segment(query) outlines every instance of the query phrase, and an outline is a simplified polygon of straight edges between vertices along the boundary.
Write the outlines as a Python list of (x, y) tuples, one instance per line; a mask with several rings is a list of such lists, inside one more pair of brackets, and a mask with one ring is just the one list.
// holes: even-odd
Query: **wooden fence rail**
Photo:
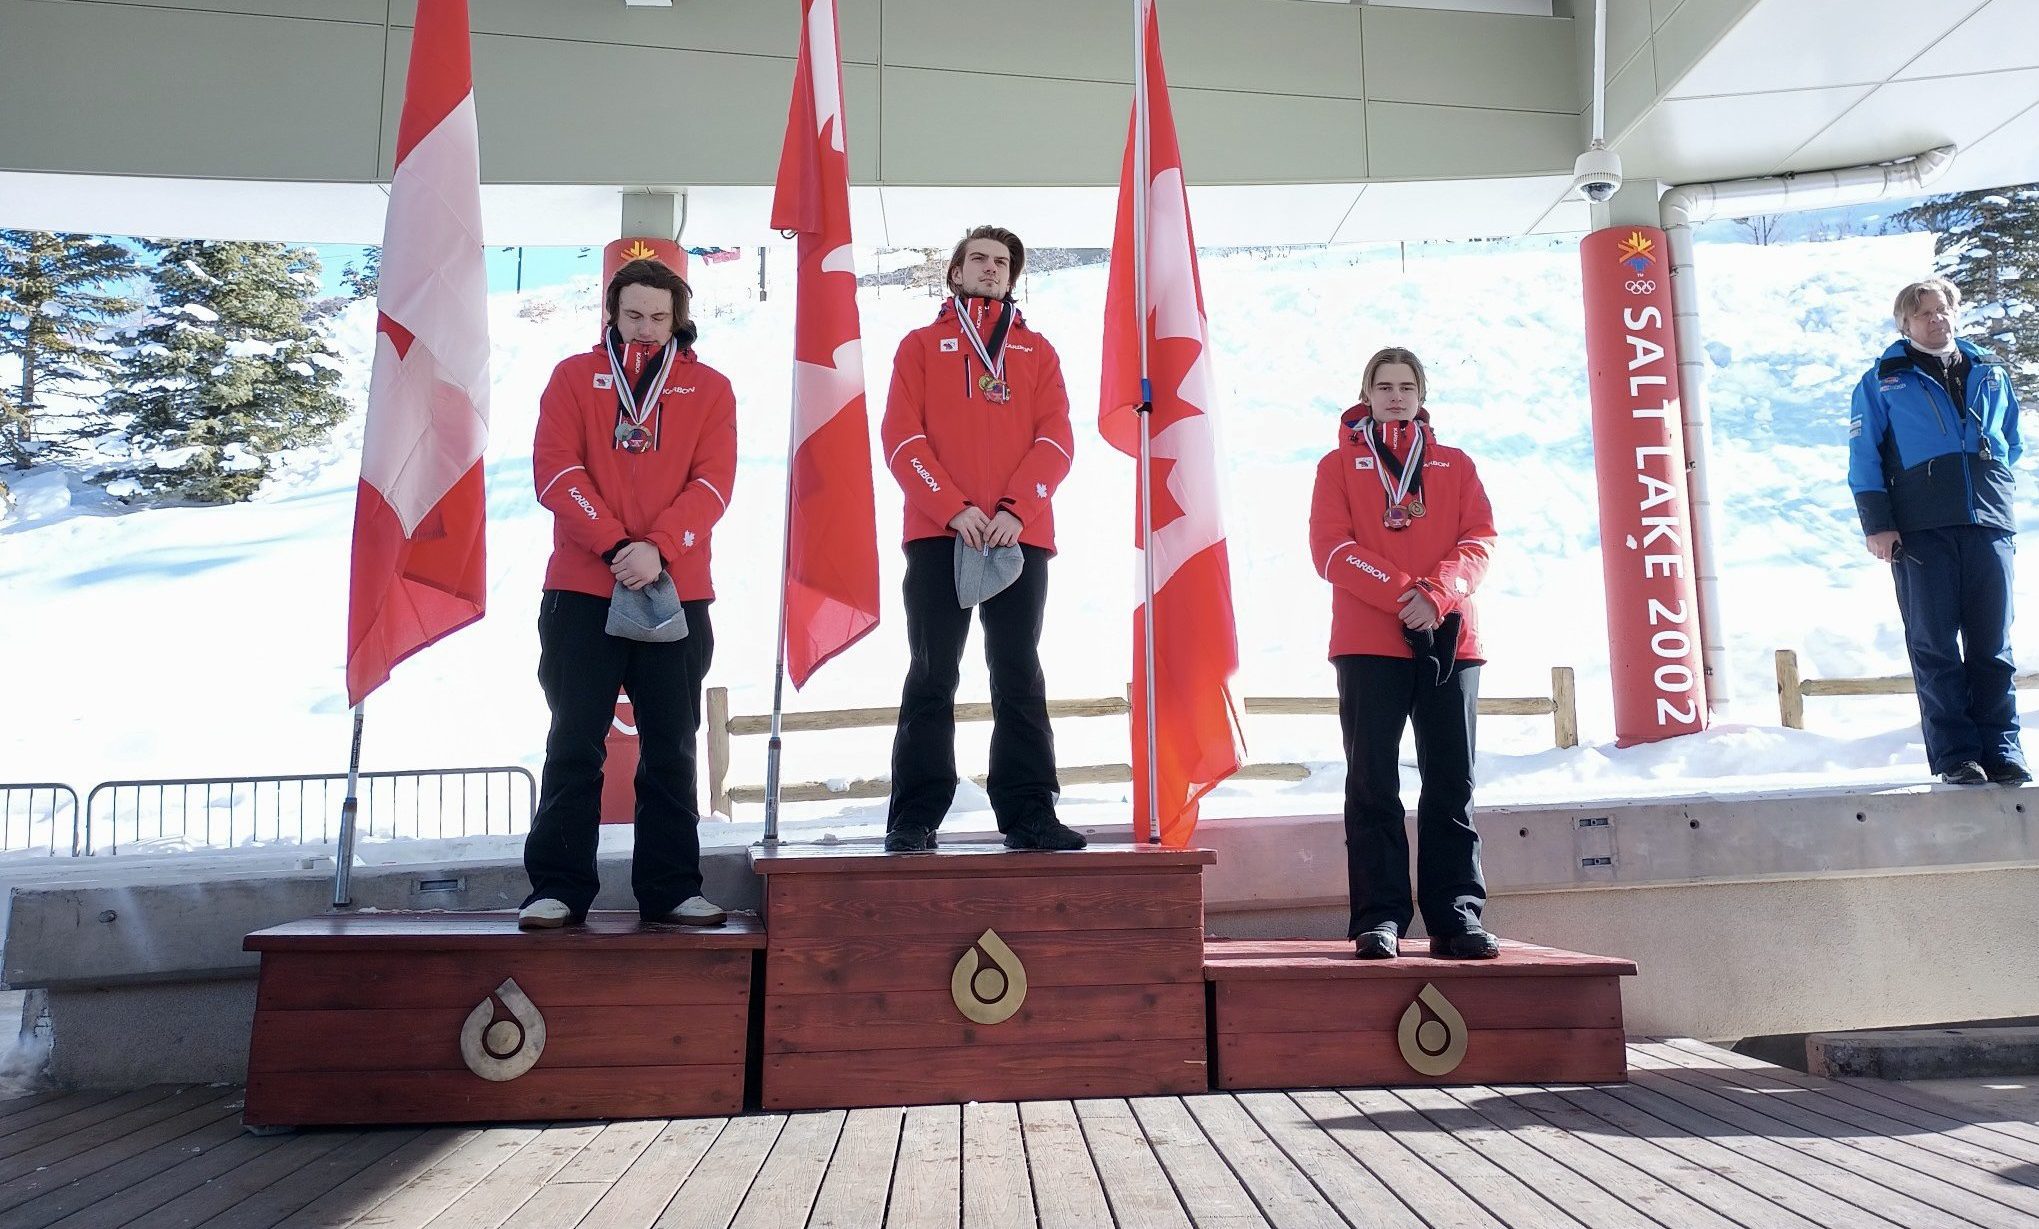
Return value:
[[(1777, 650), (1775, 654), (1777, 686), (1781, 724), (1787, 728), (1804, 729), (1804, 698), (1808, 696), (1855, 696), (1915, 694), (1916, 688), (1912, 675), (1864, 677), (1840, 677), (1807, 679), (1802, 677), (1796, 652), (1791, 650)], [(2014, 687), (2021, 689), (2039, 687), (2039, 673), (2019, 673), (2014, 676)]]
[[(769, 734), (770, 714), (731, 716), (727, 688), (713, 687), (706, 694), (708, 780), (712, 811), (731, 816), (734, 803), (763, 804), (766, 792), (763, 786), (729, 786), (730, 738)], [(1481, 716), (1551, 716), (1555, 746), (1566, 749), (1579, 743), (1573, 668), (1553, 667), (1551, 696), (1480, 698), (1478, 711)], [(898, 721), (896, 706), (783, 713), (780, 728), (785, 733), (890, 727)], [(882, 798), (890, 793), (889, 777), (859, 778), (834, 787), (826, 782), (781, 783), (782, 803)], [(1246, 714), (1269, 716), (1336, 716), (1336, 697), (1248, 697), (1243, 701)], [(1049, 701), (1049, 718), (1129, 716), (1131, 707), (1124, 697)], [(1129, 763), (1059, 766), (1057, 777), (1063, 786), (1131, 782), (1133, 773)], [(1233, 779), (1295, 782), (1308, 778), (1308, 769), (1303, 764), (1282, 762), (1244, 764)], [(963, 703), (955, 705), (957, 723), (991, 720), (989, 703)], [(982, 787), (984, 776), (971, 778)]]

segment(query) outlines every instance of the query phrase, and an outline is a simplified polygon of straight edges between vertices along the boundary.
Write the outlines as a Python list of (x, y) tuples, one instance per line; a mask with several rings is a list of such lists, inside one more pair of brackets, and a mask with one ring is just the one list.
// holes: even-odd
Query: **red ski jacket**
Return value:
[(985, 373), (947, 300), (935, 322), (907, 334), (898, 348), (880, 436), (889, 469), (905, 494), (904, 541), (952, 535), (948, 522), (972, 504), (991, 516), (1003, 507), (1022, 522), (1020, 542), (1054, 551), (1052, 496), (1069, 472), (1074, 445), (1066, 389), (1057, 353), (1044, 337), (1027, 327), (1013, 305), (969, 299), (981, 336), (988, 340), (999, 309), (1016, 312), (1003, 355), (1010, 400), (994, 402), (979, 385)]
[(682, 601), (714, 597), (710, 574), (711, 534), (732, 493), (737, 454), (734, 398), (728, 379), (696, 358), (692, 349), (682, 350), (656, 407), (645, 421), (657, 444), (647, 451), (633, 454), (615, 445), (618, 403), (606, 350), (600, 345), (558, 363), (542, 396), (534, 446), (534, 476), (539, 502), (554, 514), (554, 545), (543, 586), (609, 597), (616, 582), (602, 554), (627, 541), (647, 540), (658, 549)]
[(1425, 516), (1412, 519), (1407, 529), (1391, 530), (1382, 523), (1388, 503), (1372, 454), (1357, 430), (1347, 427), (1368, 412), (1356, 406), (1339, 416), (1339, 446), (1319, 460), (1310, 515), (1310, 547), (1317, 571), (1334, 586), (1329, 655), (1412, 656), (1398, 617), (1401, 593), (1420, 587), (1443, 613), (1460, 612), (1463, 624), (1456, 655), (1461, 662), (1483, 662), (1474, 595), (1486, 571), (1496, 533), (1489, 501), (1470, 456), (1428, 437), (1421, 481)]

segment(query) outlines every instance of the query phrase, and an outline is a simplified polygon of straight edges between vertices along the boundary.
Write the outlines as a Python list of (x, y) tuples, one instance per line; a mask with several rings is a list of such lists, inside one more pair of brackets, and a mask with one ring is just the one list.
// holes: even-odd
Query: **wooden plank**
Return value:
[(1203, 1038), (1206, 1030), (1203, 984), (1186, 983), (1121, 986), (1031, 986), (1022, 1007), (1007, 1022), (981, 1026), (961, 1017), (948, 989), (919, 992), (874, 992), (839, 995), (767, 995), (763, 1016), (768, 1053), (781, 1053), (1049, 1042), (1132, 1041), (1162, 1038)]
[[(1719, 1066), (1736, 1068), (1766, 1080), (1815, 1091), (1871, 1116), (1861, 1122), (1875, 1124), (1880, 1133), (1906, 1138), (1922, 1127), (1949, 1141), (1947, 1152), (1997, 1172), (2005, 1159), (2039, 1164), (2039, 1138), (2027, 1139), (1973, 1121), (1968, 1111), (1945, 1101), (1935, 1106), (1915, 1104), (1885, 1095), (1870, 1087), (1816, 1077), (1694, 1041), (1673, 1038), (1663, 1043), (1673, 1050), (1687, 1052)], [(2026, 1185), (2039, 1184), (2039, 1169)]]
[(807, 1223), (808, 1229), (867, 1229), (883, 1221), (905, 1113), (899, 1106), (849, 1110)]
[(1128, 1101), (1154, 1155), (1169, 1178), (1181, 1205), (1198, 1229), (1260, 1229), (1268, 1225), (1248, 1193), (1180, 1100), (1174, 1098), (1148, 1097)]
[(766, 1055), (763, 1062), (763, 1105), (772, 1109), (842, 1108), (864, 1106), (958, 1103), (971, 1100), (1029, 1100), (1207, 1091), (1207, 1052), (1203, 1038), (1118, 1043), (1054, 1043), (963, 1049), (951, 1048)]
[(239, 1107), (239, 1095), (214, 1088), (180, 1088), (169, 1097), (159, 1098), (56, 1138), (0, 1158), (0, 1211), (14, 1206), (72, 1180), (96, 1172), (157, 1145), (215, 1122), (230, 1119)]
[(1242, 1093), (1234, 1098), (1289, 1161), (1304, 1173), (1345, 1220), (1358, 1229), (1424, 1229), (1424, 1222), (1389, 1188), (1317, 1126), (1288, 1095), (1278, 1092)]
[(251, 1125), (347, 1125), (412, 1123), (552, 1121), (569, 1119), (658, 1117), (733, 1113), (741, 1109), (743, 1070), (741, 1066), (707, 1066), (536, 1068), (513, 1082), (488, 1082), (466, 1071), (403, 1071), (256, 1073), (249, 1083), (247, 1119)]
[[(896, 725), (899, 711), (896, 706), (781, 713), (782, 732), (808, 732), (863, 728), (880, 728)], [(1052, 718), (1123, 716), (1130, 711), (1127, 700), (1118, 697), (1048, 700), (1048, 715)], [(727, 731), (730, 735), (747, 736), (769, 733), (770, 714), (737, 715), (728, 720)], [(992, 720), (991, 705), (981, 702), (966, 702), (955, 705), (955, 719), (959, 724)]]
[(1335, 1091), (1299, 1092), (1287, 1094), (1318, 1128), (1410, 1207), (1417, 1210), (1433, 1229), (1508, 1229), (1479, 1203), (1432, 1167), (1402, 1138), (1378, 1128), (1368, 1116)]
[[(956, 962), (971, 943), (964, 938), (842, 937), (774, 942), (766, 962), (765, 985), (767, 995), (856, 993), (874, 991), (924, 991), (948, 986)], [(1017, 934), (1004, 938), (1025, 967), (1030, 986), (1106, 985), (1202, 982), (1201, 929), (1180, 929)]]
[[(1885, 1137), (1884, 1130), (1906, 1131), (1902, 1123), (1857, 1111), (1818, 1092), (1715, 1067), (1688, 1069), (1668, 1060), (1658, 1071), (1660, 1076), (1758, 1110), (1795, 1129), (1799, 1138), (1830, 1140), (1888, 1164), (1891, 1172), (1910, 1175), (1918, 1185), (1919, 1197), (1967, 1218), (1994, 1217), (1977, 1223), (2039, 1225), (2039, 1189), (2003, 1177), (1994, 1167), (2004, 1159), (1987, 1152), (1979, 1165), (1972, 1160), (1976, 1151), (1935, 1135), (1931, 1148), (1902, 1137)], [(1637, 1047), (1654, 1058), (1676, 1052), (1665, 1046)]]
[(752, 1115), (730, 1119), (655, 1223), (657, 1229), (727, 1229), (787, 1122), (784, 1115)]
[(772, 882), (769, 906), (772, 944), (792, 938), (855, 935), (962, 935), (974, 938), (989, 926), (1008, 939), (1018, 932), (1202, 927), (1203, 915), (1200, 877), (1192, 874), (1094, 874), (1071, 875), (1051, 893), (1021, 892), (999, 876), (901, 877), (878, 874), (828, 877), (793, 876)]
[(463, 912), (391, 912), (325, 915), (293, 921), (250, 933), (244, 938), (243, 951), (487, 951), (505, 954), (647, 951), (667, 954), (756, 949), (763, 947), (764, 927), (755, 915), (736, 910), (722, 927), (697, 927), (643, 922), (635, 912), (607, 910), (590, 912), (582, 925), (539, 931), (520, 931), (515, 910)]
[(1222, 1034), (1213, 1045), (1218, 1087), (1229, 1089), (1366, 1086), (1423, 1086), (1533, 1082), (1597, 1083), (1621, 1081), (1626, 1066), (1622, 1034), (1615, 1029), (1486, 1029), (1471, 1034), (1463, 1062), (1448, 1074), (1435, 1077), (1420, 1074), (1403, 1059), (1395, 1031), (1356, 1031), (1346, 1034), (1334, 1048), (1323, 1034)]
[[(1942, 1095), (1911, 1086), (1901, 1081), (1888, 1081), (1865, 1077), (1846, 1077), (1833, 1082), (1870, 1094), (1877, 1098), (1910, 1106), (1929, 1112), (1951, 1116), (1968, 1117), (1978, 1112)], [(1972, 1123), (1977, 1129), (2024, 1144), (2039, 1143), (2039, 1123), (2015, 1121), (1999, 1116), (1990, 1116), (1985, 1120)]]
[(846, 1115), (843, 1110), (789, 1115), (730, 1229), (776, 1229), (807, 1224), (842, 1131)]
[(585, 1226), (596, 1229), (595, 1223), (587, 1219), (589, 1212), (607, 1192), (607, 1188), (598, 1184), (583, 1182), (562, 1182), (555, 1180), (540, 1188), (503, 1223), (500, 1229), (563, 1229), (570, 1226)]
[(1479, 962), (1428, 957), (1426, 942), (1404, 939), (1399, 959), (1391, 961), (1358, 961), (1350, 940), (1226, 939), (1212, 937), (1205, 944), (1206, 977), (1211, 981), (1296, 979), (1301, 980), (1351, 979), (1456, 982), (1513, 977), (1568, 977), (1584, 975), (1634, 976), (1637, 967), (1629, 960), (1563, 950), (1503, 939), (1499, 958)]
[[(459, 1039), (468, 1008), (429, 1009), (261, 1011), (251, 1038), (248, 1068), (251, 1073), (374, 1070), (466, 1070)], [(542, 1007), (547, 1038), (538, 1069), (614, 1066), (741, 1065), (747, 1052), (748, 1005), (728, 1002), (687, 1008), (597, 1007), (573, 1004)]]
[[(165, 1108), (164, 1113), (175, 1113), (192, 1104), (215, 1099), (216, 1091), (176, 1085), (155, 1085), (132, 1091), (83, 1095), (63, 1111), (27, 1125), (0, 1143), (0, 1181), (27, 1171), (15, 1165), (20, 1158), (69, 1137), (94, 1129), (108, 1121), (139, 1112), (145, 1114), (150, 1106), (176, 1101)], [(39, 1155), (60, 1156), (65, 1154), (60, 1147)]]
[(579, 1123), (546, 1128), (463, 1197), (427, 1223), (427, 1229), (497, 1229), (550, 1182), (552, 1178), (602, 1133), (602, 1123)]
[(1775, 673), (1779, 702), (1780, 724), (1786, 728), (1804, 729), (1804, 711), (1802, 682), (1797, 654), (1790, 650), (1777, 650), (1775, 654)]
[(419, 1229), (480, 1185), (540, 1134), (535, 1128), (494, 1128), (480, 1131), (460, 1147), (442, 1155), (364, 1212), (362, 1222), (383, 1229)]
[(1215, 1149), (1230, 1166), (1264, 1217), (1282, 1229), (1347, 1229), (1345, 1220), (1308, 1177), (1270, 1138), (1234, 1098), (1223, 1093), (1183, 1098), (1183, 1103)]
[(747, 951), (711, 951), (664, 958), (655, 953), (589, 951), (489, 960), (462, 953), (360, 952), (340, 957), (295, 953), (265, 957), (258, 985), (257, 1010), (472, 1008), (511, 976), (542, 1011), (549, 1004), (570, 1003), (585, 1006), (690, 1006), (747, 1001), (753, 955)]
[[(1633, 1110), (1591, 1089), (1502, 1087), (1492, 1090), (1510, 1097), (1510, 1108), (1563, 1131), (1574, 1152), (1583, 1148), (1601, 1152), (1645, 1178), (1594, 1180), (1619, 1194), (1633, 1187), (1639, 1198), (1650, 1197), (1661, 1187), (1680, 1192), (1739, 1225), (1776, 1229), (1827, 1229), (1824, 1225), (1788, 1209), (1791, 1200), (1820, 1197), (1817, 1191), (1753, 1165), (1708, 1140), (1683, 1138), (1668, 1124)], [(1783, 1197), (1764, 1191), (1786, 1183), (1797, 1190)], [(1580, 1106), (1589, 1104), (1610, 1107), (1610, 1114), (1599, 1117)], [(1578, 1160), (1573, 1167), (1594, 1177), (1593, 1166)]]
[[(1488, 1118), (1441, 1089), (1412, 1089), (1392, 1094), (1445, 1135), (1509, 1174), (1572, 1217), (1597, 1229), (1655, 1229), (1657, 1222), (1506, 1131), (1500, 1130)], [(1726, 1224), (1698, 1208), (1702, 1218), (1679, 1223), (1681, 1229)], [(1483, 1100), (1492, 1098), (1489, 1089), (1474, 1089)]]
[(1660, 1107), (1667, 1101), (1716, 1121), (1711, 1129), (1719, 1133), (1724, 1123), (1723, 1143), (1741, 1152), (1744, 1144), (1766, 1145), (1760, 1149), (1765, 1162), (1862, 1207), (1913, 1229), (1965, 1227), (1979, 1223), (1943, 1206), (1939, 1182), (1920, 1183), (1912, 1173), (1829, 1139), (1805, 1139), (1781, 1129), (1781, 1123), (1736, 1100), (1727, 1099), (1640, 1068), (1649, 1058), (1639, 1054), (1632, 1056), (1634, 1085), (1661, 1098), (1650, 1104), (1651, 1112), (1671, 1116)]
[[(1384, 982), (1349, 979), (1329, 981), (1226, 981), (1217, 983), (1217, 1023), (1221, 1034), (1313, 1033), (1329, 1044), (1351, 1031), (1393, 1031), (1424, 983), (1407, 980)], [(1614, 976), (1583, 976), (1559, 981), (1548, 978), (1505, 978), (1455, 981), (1443, 990), (1470, 1030), (1567, 1028), (1620, 1030), (1622, 1023), (1620, 984)]]
[(973, 1102), (962, 1106), (962, 1161), (961, 1168), (963, 1223), (974, 1229), (1035, 1229), (1037, 1221), (1026, 1153), (1016, 1104)]
[(1537, 1191), (1447, 1133), (1440, 1132), (1389, 1091), (1376, 1089), (1347, 1089), (1340, 1094), (1355, 1108), (1361, 1110), (1376, 1127), (1393, 1135), (1511, 1229), (1578, 1229), (1579, 1222)]
[(1143, 1229), (1188, 1229), (1190, 1222), (1164, 1169), (1148, 1144), (1145, 1131), (1126, 1100), (1079, 1100), (1072, 1103), (1100, 1181), (1117, 1223), (1121, 1227), (1139, 1226)]
[(606, 1188), (614, 1184), (635, 1165), (643, 1154), (664, 1131), (667, 1124), (657, 1120), (608, 1122), (594, 1140), (585, 1146), (554, 1178), (554, 1183), (590, 1183)]
[(959, 1224), (961, 1201), (961, 1117), (959, 1105), (914, 1107), (905, 1111), (885, 1223), (886, 1229), (955, 1229)]
[(293, 1146), (286, 1153), (299, 1165), (288, 1173), (268, 1180), (260, 1189), (243, 1190), (234, 1205), (203, 1221), (198, 1229), (267, 1229), (367, 1169), (421, 1140), (423, 1132), (406, 1128), (388, 1128), (352, 1133), (330, 1132), (307, 1138), (338, 1140), (338, 1147), (314, 1157)]
[[(9, 1102), (6, 1114), (0, 1117), (0, 1142), (0, 1146), (10, 1151), (20, 1144), (16, 1137), (30, 1128), (57, 1121), (70, 1115), (124, 1095), (122, 1090), (88, 1090), (74, 1093), (53, 1093)], [(156, 1085), (157, 1096), (167, 1096), (174, 1086)]]
[(345, 1229), (392, 1193), (480, 1137), (484, 1133), (472, 1128), (429, 1130), (304, 1205), (278, 1223), (281, 1229)]
[(592, 1229), (642, 1229), (655, 1224), (727, 1124), (728, 1119), (714, 1118), (646, 1124), (656, 1129), (653, 1136), (580, 1223)]
[(1574, 670), (1570, 667), (1552, 667), (1552, 699), (1554, 743), (1559, 750), (1575, 747), (1580, 743)]
[[(133, 1136), (111, 1141), (11, 1181), (0, 1193), (0, 1222), (9, 1226), (38, 1227), (81, 1215), (100, 1223), (124, 1224), (187, 1189), (185, 1185), (138, 1202), (129, 1195), (138, 1188), (161, 1190), (156, 1184), (163, 1175), (210, 1163), (209, 1152), (242, 1136), (229, 1098), (214, 1103), (227, 1111), (208, 1114), (196, 1111), (150, 1125)], [(124, 1214), (108, 1213), (105, 1208), (131, 1208)]]
[(1661, 1093), (1632, 1084), (1581, 1091), (1566, 1089), (1565, 1098), (1637, 1134), (1644, 1134), (1664, 1146), (1823, 1226), (1875, 1229), (1891, 1226), (1939, 1229), (1968, 1223), (1847, 1171), (1803, 1155), (1766, 1136), (1748, 1132)]
[[(176, 1162), (67, 1216), (31, 1215), (31, 1206), (13, 1210), (6, 1223), (19, 1229), (37, 1229), (56, 1224), (65, 1229), (112, 1229), (132, 1225), (187, 1225), (206, 1219), (236, 1203), (244, 1192), (258, 1189), (268, 1179), (286, 1174), (299, 1163), (282, 1146), (294, 1142), (278, 1138), (260, 1139), (246, 1135), (231, 1123), (216, 1132), (194, 1133), (177, 1142), (184, 1155)], [(344, 1140), (303, 1140), (306, 1152), (329, 1150)]]
[(1018, 1105), (1027, 1167), (1041, 1229), (1113, 1229), (1113, 1219), (1100, 1176), (1087, 1146), (1072, 1103), (1065, 1101), (1033, 1101)]

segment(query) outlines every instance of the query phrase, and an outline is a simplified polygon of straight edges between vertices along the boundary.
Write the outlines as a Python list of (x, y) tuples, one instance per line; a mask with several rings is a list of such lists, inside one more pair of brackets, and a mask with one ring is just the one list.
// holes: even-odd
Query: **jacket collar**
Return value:
[[(1878, 377), (1919, 369), (1914, 353), (1906, 341), (1901, 338), (1889, 346), (1880, 357), (1877, 369)], [(1956, 344), (1958, 353), (1971, 365), (1982, 365), (1995, 363), (1999, 360), (1966, 339), (1956, 338)]]

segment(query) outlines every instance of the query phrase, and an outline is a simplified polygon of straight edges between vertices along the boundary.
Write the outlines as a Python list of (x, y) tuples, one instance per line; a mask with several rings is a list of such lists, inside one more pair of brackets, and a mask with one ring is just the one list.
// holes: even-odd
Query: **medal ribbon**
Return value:
[(1005, 348), (1013, 313), (1009, 304), (1000, 303), (1001, 315), (993, 329), (989, 347), (982, 338), (964, 305), (964, 299), (961, 295), (952, 297), (951, 303), (962, 332), (971, 349), (992, 379), (995, 386), (1004, 383), (1004, 366)]
[(1391, 448), (1383, 448), (1378, 440), (1379, 424), (1370, 417), (1361, 423), (1361, 434), (1376, 463), (1375, 472), (1391, 508), (1402, 506), (1413, 488), (1420, 494), (1422, 460), (1425, 449), (1426, 434), (1419, 423), (1410, 423), (1413, 432), (1406, 461), (1397, 460)]
[(656, 364), (647, 366), (636, 382), (632, 381), (624, 367), (620, 333), (612, 328), (605, 336), (605, 348), (610, 364), (619, 405), (619, 420), (626, 416), (633, 426), (641, 428), (652, 409), (658, 404), (679, 352), (678, 340), (671, 339), (666, 343)]

